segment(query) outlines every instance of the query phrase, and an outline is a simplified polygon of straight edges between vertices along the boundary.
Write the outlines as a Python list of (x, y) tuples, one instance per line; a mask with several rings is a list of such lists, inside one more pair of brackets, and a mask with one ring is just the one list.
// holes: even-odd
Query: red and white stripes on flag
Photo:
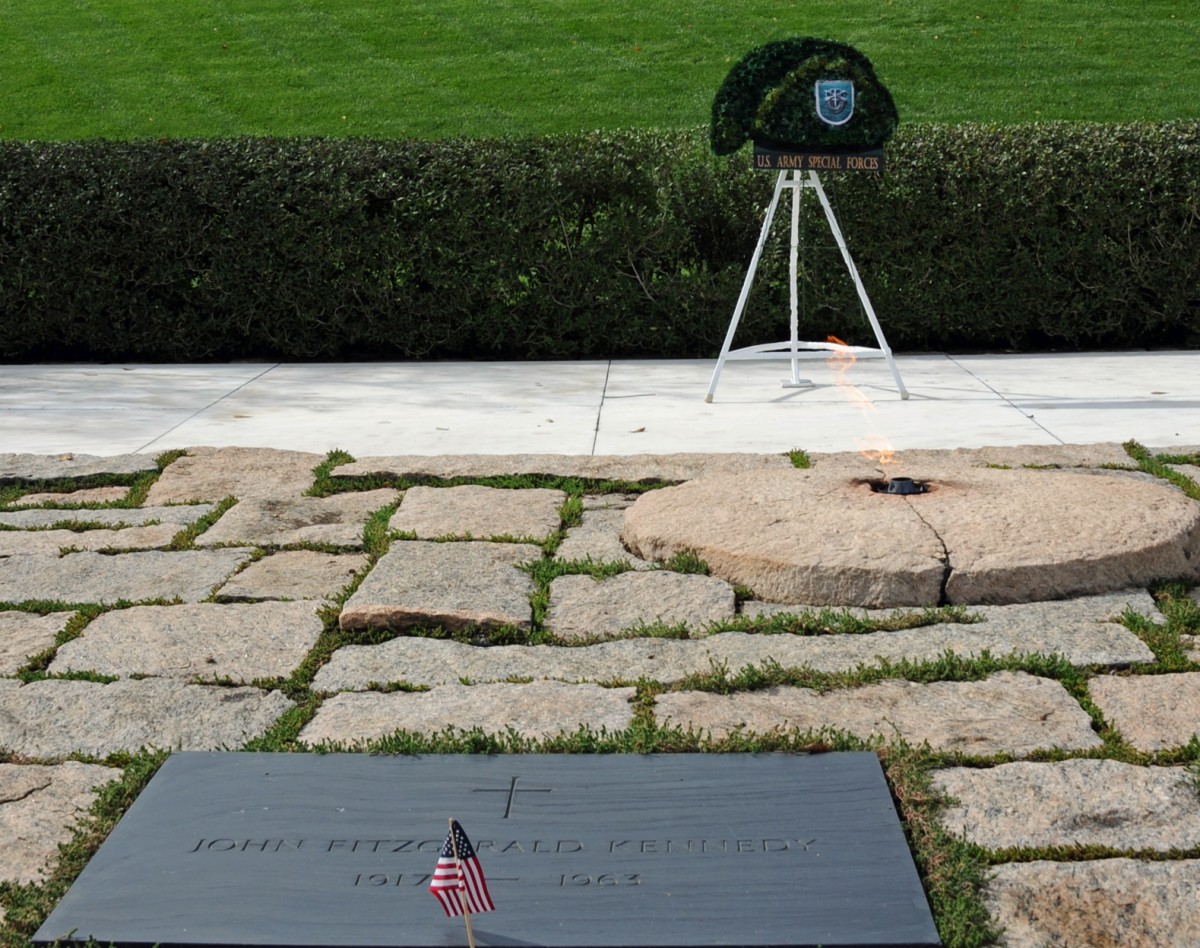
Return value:
[(489, 894), (483, 872), (471, 843), (457, 821), (452, 821), (446, 840), (442, 848), (429, 890), (439, 901), (447, 917), (463, 915), (462, 895), (471, 914), (493, 911), (495, 907)]

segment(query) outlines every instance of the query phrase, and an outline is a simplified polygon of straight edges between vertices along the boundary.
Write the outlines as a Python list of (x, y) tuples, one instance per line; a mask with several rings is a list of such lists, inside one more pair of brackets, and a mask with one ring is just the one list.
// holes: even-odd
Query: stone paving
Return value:
[[(1200, 945), (1200, 787), (1189, 760), (1200, 725), (1200, 650), (1193, 635), (1179, 641), (1192, 663), (1164, 671), (1147, 643), (1118, 620), (1128, 612), (1151, 628), (1165, 621), (1145, 587), (1117, 588), (1067, 599), (972, 607), (939, 623), (904, 627), (916, 609), (834, 609), (820, 634), (795, 634), (786, 623), (819, 612), (810, 603), (762, 601), (720, 577), (671, 572), (630, 554), (620, 537), (636, 493), (590, 494), (562, 533), (564, 491), (473, 486), (384, 488), (308, 497), (320, 456), (297, 452), (201, 447), (167, 465), (139, 509), (118, 508), (125, 488), (59, 495), (63, 504), (101, 507), (56, 510), (44, 483), (112, 474), (129, 479), (155, 469), (141, 457), (0, 455), (0, 484), (28, 485), (28, 494), (0, 509), (0, 853), (0, 881), (36, 881), (104, 782), (120, 775), (117, 756), (145, 748), (235, 750), (268, 733), (288, 734), (298, 747), (363, 748), (400, 730), (432, 736), (451, 728), (543, 738), (580, 731), (620, 733), (640, 719), (705, 741), (797, 731), (820, 741), (837, 732), (882, 745), (902, 742), (941, 754), (931, 781), (949, 801), (939, 818), (949, 832), (994, 853), (997, 863), (982, 897), (1010, 945)], [(610, 458), (526, 455), (505, 457), (371, 458), (335, 467), (334, 480), (365, 476), (464, 477), (530, 473), (655, 485), (711, 475), (758, 480), (793, 470), (786, 456), (681, 455)], [(913, 464), (964, 471), (995, 465), (1045, 464), (1085, 471), (1129, 461), (1115, 445), (913, 453)], [(381, 510), (389, 513), (390, 545), (376, 562), (364, 547), (364, 524)], [(955, 674), (948, 656), (1023, 660), (1022, 669)], [(754, 690), (705, 687), (745, 670), (777, 678)], [(189, 544), (176, 538), (228, 497), (237, 501)], [(1076, 668), (1083, 684), (1072, 689), (1049, 674), (1051, 656)], [(865, 672), (904, 663), (927, 663), (923, 677)], [(535, 644), (488, 644), (492, 635), (533, 636)], [(297, 692), (311, 696), (302, 720), (290, 725)], [(838, 619), (885, 621), (884, 629), (837, 625)], [(814, 465), (855, 463), (831, 454)]]

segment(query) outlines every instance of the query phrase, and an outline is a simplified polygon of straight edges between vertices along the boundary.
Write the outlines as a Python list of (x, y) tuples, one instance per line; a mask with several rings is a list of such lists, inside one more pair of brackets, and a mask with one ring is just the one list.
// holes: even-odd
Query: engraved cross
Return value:
[(507, 819), (511, 814), (517, 794), (522, 792), (543, 793), (550, 793), (554, 791), (549, 788), (518, 788), (519, 776), (512, 776), (509, 788), (474, 788), (472, 792), (494, 792), (507, 793), (506, 807), (502, 818)]

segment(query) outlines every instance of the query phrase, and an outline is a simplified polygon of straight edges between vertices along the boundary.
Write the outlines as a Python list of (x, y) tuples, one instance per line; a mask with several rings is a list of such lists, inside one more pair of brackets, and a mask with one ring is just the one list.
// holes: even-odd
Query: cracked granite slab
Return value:
[(930, 486), (927, 493), (908, 496), (874, 492), (869, 472), (854, 473), (839, 465), (825, 468), (706, 477), (645, 494), (626, 511), (622, 540), (631, 551), (645, 559), (663, 561), (687, 549), (708, 563), (713, 575), (747, 586), (765, 601), (882, 607), (942, 604), (1006, 604), (1095, 594), (1200, 574), (1200, 506), (1173, 487), (1127, 472), (928, 467), (917, 478)]

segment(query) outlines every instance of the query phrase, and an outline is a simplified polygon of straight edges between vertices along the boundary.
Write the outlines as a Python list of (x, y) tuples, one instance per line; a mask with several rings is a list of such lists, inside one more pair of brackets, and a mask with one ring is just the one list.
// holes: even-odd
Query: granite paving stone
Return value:
[(547, 454), (501, 455), (455, 455), (366, 457), (332, 468), (333, 477), (383, 476), (388, 477), (482, 477), (516, 475), (543, 475), (625, 481), (631, 483), (672, 483), (691, 479), (705, 473), (750, 471), (763, 469), (786, 470), (793, 466), (786, 454), (770, 455), (739, 453), (677, 453), (661, 455), (596, 455), (592, 456)]
[(620, 540), (620, 531), (623, 520), (623, 508), (584, 509), (580, 526), (568, 529), (555, 554), (556, 559), (566, 561), (591, 561), (595, 563), (625, 562), (637, 569), (650, 569), (653, 565), (627, 551)]
[[(1112, 467), (1119, 468), (1135, 468), (1132, 460), (1121, 444), (1114, 442), (1102, 442), (1090, 444), (1006, 445), (947, 450), (935, 449), (909, 449), (899, 453), (889, 468), (889, 474), (911, 475), (915, 469), (936, 465), (943, 467), (996, 467), (1019, 468), (1025, 467), (1092, 468)], [(876, 462), (869, 461), (859, 452), (812, 452), (809, 457), (814, 467), (838, 465), (852, 469), (862, 469), (868, 465), (877, 472)]]
[(78, 753), (102, 758), (117, 752), (135, 752), (142, 748), (193, 750), (235, 749), (263, 733), (294, 704), (281, 693), (250, 687), (219, 687), (188, 684), (163, 678), (125, 679), (105, 684), (91, 681), (47, 679), (24, 684), (14, 680), (0, 679), (0, 748), (26, 757), (55, 758)]
[(44, 870), (58, 855), (58, 846), (71, 840), (73, 827), (95, 800), (95, 788), (121, 777), (121, 769), (70, 761), (54, 765), (0, 763), (0, 853), (0, 881), (24, 884), (40, 881)]
[[(1094, 631), (1097, 624), (1117, 624), (1122, 614), (1127, 610), (1143, 615), (1157, 623), (1166, 621), (1153, 598), (1145, 588), (1132, 588), (1120, 591), (1061, 600), (1041, 601), (1002, 605), (974, 605), (966, 608), (967, 616), (987, 624), (989, 628), (1026, 633), (1031, 639), (1045, 632), (1066, 630)], [(895, 615), (906, 616), (923, 614), (923, 608), (904, 607), (890, 608), (860, 608), (770, 603), (750, 599), (741, 605), (742, 615), (765, 616), (789, 613), (796, 614), (806, 611), (818, 612), (826, 608), (834, 613), (847, 612), (855, 617), (881, 620)]]
[(373, 683), (384, 684), (402, 682), (414, 685), (445, 685), (464, 679), (478, 684), (516, 678), (603, 682), (617, 680), (634, 681), (642, 677), (670, 682), (686, 673), (683, 669), (705, 671), (711, 666), (705, 646), (712, 641), (696, 642), (657, 638), (627, 639), (584, 647), (536, 646), (517, 645), (482, 647), (441, 639), (421, 637), (399, 637), (378, 645), (350, 645), (339, 648), (314, 678), (313, 689), (323, 691), (365, 690)]
[(682, 550), (691, 550), (709, 565), (711, 574), (749, 587), (757, 597), (768, 601), (869, 606), (924, 605), (938, 602), (945, 573), (943, 544), (906, 502), (885, 506), (853, 502), (868, 487), (849, 481), (837, 468), (827, 475), (818, 469), (705, 477), (645, 494), (626, 511), (621, 537), (625, 546), (646, 560), (664, 561)]
[(1089, 694), (1107, 721), (1116, 728), (1131, 745), (1140, 751), (1153, 752), (1184, 745), (1200, 732), (1200, 671), (1149, 676), (1097, 676), (1088, 683)]
[(156, 525), (132, 527), (123, 529), (71, 530), (0, 530), (0, 557), (29, 555), (42, 556), (57, 556), (65, 550), (77, 551), (148, 550), (169, 545), (182, 528), (175, 524), (165, 523)]
[(1034, 644), (1022, 633), (995, 632), (982, 625), (942, 625), (894, 632), (809, 636), (724, 632), (698, 639), (632, 638), (575, 647), (537, 646), (476, 646), (425, 637), (400, 637), (378, 645), (349, 645), (337, 650), (317, 675), (313, 686), (321, 690), (363, 690), (372, 682), (438, 685), (465, 678), (476, 682), (504, 680), (515, 677), (597, 682), (651, 680), (671, 685), (690, 675), (723, 666), (735, 672), (747, 666), (775, 664), (785, 668), (808, 667), (825, 672), (849, 671), (886, 661), (937, 661), (949, 651), (963, 657), (977, 657), (987, 650), (994, 658), (1021, 653), (1060, 654), (1076, 665), (1109, 664), (1121, 665), (1154, 660), (1142, 642), (1120, 626), (1106, 624), (1086, 636), (1049, 630)]
[[(1124, 660), (1137, 662), (1153, 660), (1149, 649), (1120, 623), (1122, 615), (1129, 612), (1142, 616), (1159, 625), (1166, 623), (1166, 618), (1158, 608), (1153, 596), (1143, 587), (1096, 595), (1082, 596), (1067, 599), (1018, 603), (1005, 605), (980, 605), (968, 607), (968, 615), (982, 619), (982, 625), (993, 631), (1024, 638), (1033, 646), (1042, 646), (1045, 639), (1053, 638), (1075, 640), (1081, 643), (1109, 638), (1113, 641), (1137, 640), (1138, 646), (1122, 646), (1122, 651), (1137, 653), (1139, 657)], [(1124, 659), (1115, 658), (1098, 664), (1120, 664)], [(1048, 649), (1040, 647), (1036, 650), (1047, 654)]]
[(371, 514), (395, 502), (400, 492), (388, 489), (337, 494), (328, 497), (278, 498), (252, 498), (241, 501), (231, 508), (195, 542), (198, 547), (229, 545), (279, 546), (304, 543), (329, 544), (334, 546), (361, 549), (363, 545), (363, 527)]
[(408, 489), (389, 526), (392, 530), (413, 533), (419, 540), (455, 536), (486, 540), (494, 537), (525, 538), (541, 541), (558, 530), (561, 524), (560, 508), (566, 499), (564, 491), (545, 489), (505, 489), (474, 485), (443, 488), (417, 486)]
[(157, 470), (157, 465), (153, 456), (133, 454), (119, 455), (108, 457), (69, 453), (49, 455), (0, 453), (0, 481), (30, 481), (78, 478), (100, 475), (123, 475), (136, 474)]
[[(799, 615), (803, 613), (818, 613), (827, 612), (833, 615), (845, 614), (860, 619), (884, 619), (895, 616), (905, 617), (921, 615), (927, 607), (908, 607), (866, 608), (862, 607), (817, 605), (804, 603), (784, 603), (768, 602), (757, 599), (747, 599), (739, 604), (739, 614), (752, 618), (768, 617), (780, 615)], [(969, 610), (969, 615), (977, 615), (980, 607), (974, 607)]]
[[(823, 658), (838, 655), (866, 662), (882, 657), (891, 661), (933, 659), (947, 650), (962, 656), (977, 656), (986, 650), (996, 657), (1020, 654), (1060, 655), (1074, 665), (1122, 665), (1154, 662), (1154, 654), (1137, 636), (1115, 621), (1127, 608), (1160, 622), (1164, 619), (1146, 590), (1129, 590), (1117, 593), (1058, 601), (971, 607), (967, 615), (983, 621), (967, 623), (944, 623), (891, 633), (871, 633), (861, 636), (819, 637), (810, 644), (816, 669), (832, 671), (855, 667)], [(816, 611), (822, 607), (789, 606), (751, 601), (742, 604), (742, 614), (753, 617)], [(853, 616), (878, 620), (921, 612), (913, 609), (845, 609)]]
[(363, 554), (333, 554), (304, 550), (276, 552), (252, 563), (229, 580), (219, 591), (221, 601), (298, 600), (332, 598), (348, 585), (354, 576), (368, 564), (368, 557)]
[(972, 488), (950, 495), (940, 512), (939, 534), (951, 551), (952, 570), (945, 593), (951, 602), (1005, 603), (1030, 599), (1047, 600), (1148, 584), (1160, 580), (1197, 575), (1200, 550), (1200, 507), (1174, 488), (1124, 472), (1029, 471), (993, 472), (1026, 475), (1000, 491), (994, 488), (1010, 480), (978, 481), (986, 494)]
[(864, 738), (902, 739), (917, 746), (926, 743), (934, 750), (980, 756), (1005, 753), (1020, 757), (1040, 749), (1084, 750), (1102, 746), (1090, 725), (1090, 719), (1059, 683), (1018, 672), (1000, 672), (978, 682), (936, 682), (926, 685), (897, 680), (820, 694), (808, 689), (785, 687), (723, 695), (701, 692), (671, 692), (658, 697), (655, 714), (661, 724), (723, 737), (735, 732), (766, 733), (781, 730), (839, 729)]
[(19, 611), (0, 611), (0, 675), (11, 675), (27, 663), (28, 659), (53, 647), (57, 636), (73, 616), (74, 612), (55, 612), (44, 615)]
[(457, 477), (486, 477), (528, 475), (580, 476), (590, 461), (587, 457), (538, 454), (516, 455), (462, 455), (368, 456), (333, 467), (330, 474), (334, 478), (350, 478), (368, 476), (395, 478), (422, 477), (450, 478)]
[(77, 509), (64, 510), (37, 508), (14, 511), (0, 511), (0, 525), (26, 529), (44, 528), (63, 523), (94, 523), (113, 527), (146, 525), (155, 522), (183, 527), (193, 524), (215, 508), (210, 504), (158, 506), (131, 508)]
[(1115, 849), (1167, 851), (1200, 848), (1200, 798), (1183, 767), (1144, 767), (1111, 760), (1076, 759), (1050, 763), (1015, 762), (984, 769), (952, 768), (933, 772), (933, 786), (959, 801), (940, 814), (943, 825), (953, 834), (990, 849), (1084, 846), (1103, 846)]
[(736, 599), (733, 587), (721, 579), (695, 574), (682, 574), (664, 570), (633, 571), (598, 580), (586, 575), (566, 575), (555, 578), (550, 584), (550, 602), (544, 622), (546, 628), (564, 640), (618, 635), (624, 630), (660, 622), (667, 625), (683, 624), (691, 629), (702, 630), (713, 622), (731, 618), (735, 614)]
[(301, 497), (314, 481), (313, 469), (324, 460), (323, 456), (305, 452), (243, 447), (194, 447), (167, 467), (150, 489), (146, 499), (146, 504), (187, 503), (202, 501), (218, 502), (230, 496), (245, 500), (252, 498), (295, 499)]
[(1200, 860), (1148, 861), (1118, 858), (1076, 862), (1031, 861), (991, 867), (991, 878), (984, 890), (985, 901), (995, 922), (1006, 930), (999, 944), (1005, 948), (1044, 948), (1048, 946), (1103, 948), (1177, 948), (1200, 945)]
[(791, 460), (786, 454), (714, 453), (685, 452), (672, 454), (620, 455), (595, 455), (590, 458), (580, 476), (598, 480), (613, 480), (634, 483), (672, 483), (685, 481), (710, 473), (735, 473), (764, 470), (784, 471), (792, 468)]
[(1173, 470), (1189, 478), (1195, 483), (1200, 484), (1200, 465), (1179, 464), (1177, 465), (1167, 465)]
[(16, 556), (0, 560), (0, 602), (18, 602), (33, 600), (110, 604), (119, 600), (136, 601), (177, 598), (185, 602), (196, 602), (204, 599), (250, 558), (250, 550), (230, 548), (221, 550), (155, 551), (108, 555), (90, 552), (73, 553), (63, 557), (45, 556)]
[(530, 597), (534, 590), (533, 579), (517, 566), (540, 559), (541, 548), (530, 544), (484, 542), (436, 542), (412, 540), (393, 542), (342, 609), (339, 622), (343, 629), (382, 628), (402, 628), (419, 624), (435, 624), (452, 629), (474, 626), (512, 625), (519, 628), (529, 628), (532, 620)]
[(604, 688), (591, 684), (572, 685), (555, 682), (539, 682), (524, 684), (443, 685), (426, 692), (343, 693), (325, 700), (314, 719), (300, 732), (299, 741), (313, 746), (328, 742), (360, 743), (380, 738), (401, 730), (431, 735), (452, 727), (463, 732), (478, 728), (489, 734), (503, 734), (510, 728), (522, 736), (541, 738), (573, 733), (584, 727), (612, 732), (626, 729), (632, 721), (633, 688)]
[(61, 492), (33, 492), (25, 494), (12, 502), (12, 506), (40, 505), (45, 503), (56, 504), (101, 503), (120, 501), (128, 496), (130, 488), (122, 486), (113, 486), (109, 487), (85, 488), (73, 491)]
[(1109, 472), (932, 468), (921, 478), (933, 485), (927, 493), (906, 497), (874, 493), (869, 477), (820, 464), (812, 470), (713, 475), (645, 494), (626, 512), (621, 540), (638, 556), (661, 561), (686, 548), (707, 562), (713, 574), (750, 587), (762, 600), (860, 606), (933, 605), (944, 601), (963, 604), (1001, 604), (1095, 594), (1196, 574), (1200, 558), (1200, 507), (1174, 488), (1123, 472)]
[(246, 604), (221, 604), (205, 603), (170, 606), (143, 606), (103, 613), (85, 627), (81, 635), (60, 647), (48, 670), (54, 674), (85, 671), (121, 677), (135, 674), (186, 679), (227, 679), (242, 683), (291, 675), (314, 646), (323, 628), (312, 602), (265, 602)]
[(625, 510), (634, 503), (640, 495), (628, 493), (604, 493), (602, 494), (583, 494), (581, 500), (583, 511), (616, 510)]

